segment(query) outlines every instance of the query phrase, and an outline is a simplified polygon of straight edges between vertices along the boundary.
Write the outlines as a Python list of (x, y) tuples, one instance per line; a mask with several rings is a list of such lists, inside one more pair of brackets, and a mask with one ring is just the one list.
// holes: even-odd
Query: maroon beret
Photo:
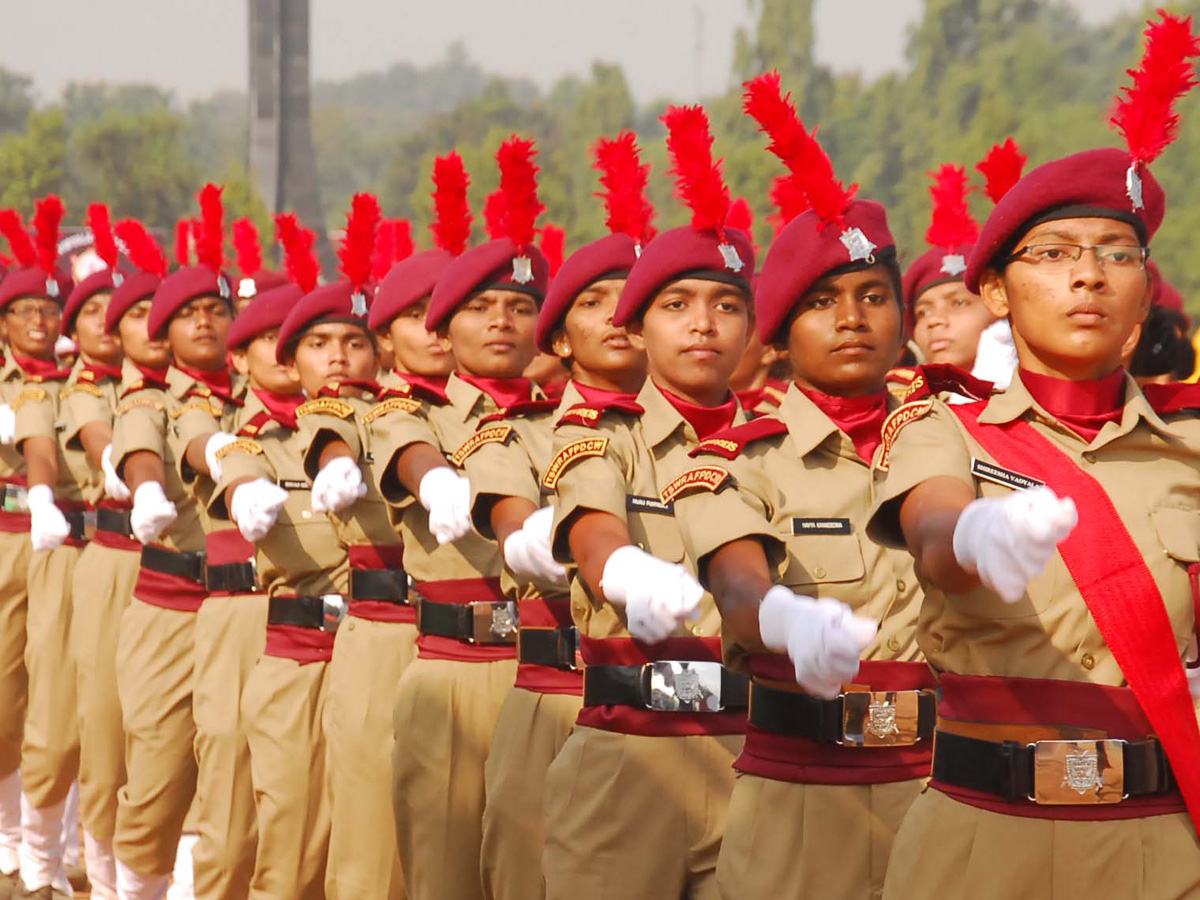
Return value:
[(637, 246), (632, 237), (623, 233), (613, 233), (592, 242), (579, 249), (568, 258), (552, 281), (541, 309), (537, 324), (536, 337), (538, 348), (546, 353), (552, 353), (553, 335), (578, 295), (591, 284), (606, 277), (626, 278), (638, 259)]
[(951, 250), (936, 247), (929, 250), (912, 263), (905, 272), (903, 280), (903, 288), (905, 300), (910, 307), (923, 292), (929, 288), (947, 282), (962, 282), (967, 260), (972, 252), (974, 244)]
[(1142, 204), (1135, 210), (1126, 182), (1132, 158), (1127, 151), (1114, 148), (1102, 148), (1079, 153), (1041, 165), (1024, 176), (1001, 198), (984, 225), (979, 239), (969, 259), (964, 281), (971, 292), (978, 293), (980, 278), (997, 254), (1020, 239), (1033, 224), (1035, 217), (1045, 222), (1055, 218), (1104, 217), (1111, 212), (1114, 219), (1130, 222), (1142, 231), (1146, 242), (1150, 241), (1162, 223), (1166, 200), (1162, 187), (1145, 166), (1139, 167)]
[(164, 336), (171, 319), (185, 304), (199, 297), (216, 296), (231, 302), (231, 290), (229, 280), (223, 272), (219, 273), (204, 265), (194, 265), (179, 269), (165, 278), (155, 293), (148, 321), (148, 328), (151, 339)]
[(238, 279), (235, 292), (237, 297), (243, 300), (253, 298), (264, 292), (280, 287), (288, 285), (290, 280), (285, 274), (266, 269), (261, 269), (250, 276), (244, 276)]
[(75, 286), (69, 295), (63, 311), (63, 325), (62, 330), (64, 334), (68, 333), (73, 326), (74, 320), (84, 303), (94, 295), (104, 291), (113, 291), (123, 280), (125, 276), (122, 272), (114, 278), (114, 271), (106, 267), (85, 278)]
[(367, 306), (370, 301), (370, 287), (358, 292), (350, 281), (344, 279), (336, 282), (318, 287), (303, 296), (289, 311), (280, 327), (276, 354), (278, 362), (283, 362), (289, 345), (295, 343), (307, 328), (318, 321), (327, 319), (357, 321), (367, 328)]
[[(740, 229), (726, 228), (724, 245), (714, 232), (685, 225), (661, 233), (648, 243), (630, 271), (613, 318), (614, 325), (624, 326), (639, 315), (644, 306), (669, 283), (687, 277), (692, 273), (727, 273), (730, 280), (741, 283), (748, 294), (755, 267), (755, 253), (751, 237)], [(741, 265), (731, 269), (720, 246), (732, 246)]]
[(160, 277), (150, 272), (140, 270), (125, 277), (120, 285), (114, 290), (106, 312), (105, 329), (108, 333), (114, 333), (122, 316), (133, 306), (142, 300), (152, 297), (163, 281)]
[(57, 267), (51, 277), (42, 268), (34, 266), (14, 269), (9, 271), (0, 282), (0, 309), (19, 298), (47, 299), (64, 304), (73, 287), (70, 277)]
[(393, 265), (381, 282), (371, 305), (368, 324), (372, 330), (378, 331), (385, 327), (405, 309), (431, 294), (438, 280), (455, 257), (445, 250), (433, 249), (415, 254)]
[(281, 328), (287, 316), (304, 297), (303, 289), (290, 281), (281, 285), (261, 292), (238, 314), (231, 326), (226, 338), (227, 349), (239, 349), (267, 331)]
[(757, 284), (755, 303), (758, 333), (763, 343), (770, 343), (795, 306), (814, 284), (832, 270), (856, 263), (871, 264), (873, 252), (894, 248), (895, 242), (888, 225), (886, 211), (880, 203), (869, 200), (853, 200), (843, 213), (844, 229), (821, 219), (815, 211), (809, 210), (796, 217), (778, 234), (766, 257)]
[(450, 317), (459, 304), (471, 294), (490, 287), (526, 293), (541, 303), (549, 280), (549, 265), (541, 250), (532, 245), (526, 246), (523, 256), (530, 261), (531, 279), (523, 282), (515, 281), (514, 264), (518, 257), (517, 246), (511, 238), (506, 237), (490, 241), (465, 252), (448, 265), (434, 287), (425, 326), (432, 332)]

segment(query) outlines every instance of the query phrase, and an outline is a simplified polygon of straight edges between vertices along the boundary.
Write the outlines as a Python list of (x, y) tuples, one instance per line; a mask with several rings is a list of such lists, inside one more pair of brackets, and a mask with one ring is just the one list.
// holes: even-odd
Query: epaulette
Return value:
[(248, 437), (256, 437), (274, 419), (269, 412), (261, 411), (256, 414), (237, 431), (237, 436)]
[(556, 427), (568, 424), (582, 425), (593, 428), (597, 427), (601, 419), (605, 413), (616, 412), (639, 416), (643, 415), (645, 411), (640, 405), (631, 400), (615, 400), (602, 405), (583, 403), (576, 404), (569, 408), (556, 422)]
[(486, 424), (507, 419), (525, 417), (547, 412), (552, 412), (557, 409), (560, 402), (552, 398), (533, 400), (520, 402), (507, 407), (500, 408), (495, 412), (481, 418), (480, 424)]
[(787, 424), (772, 416), (765, 416), (744, 424), (722, 430), (702, 441), (688, 453), (690, 457), (697, 457), (704, 454), (714, 454), (730, 460), (735, 459), (749, 444), (762, 439), (788, 433)]
[(138, 407), (146, 407), (161, 412), (165, 408), (163, 402), (159, 399), (151, 395), (145, 396), (136, 396), (123, 398), (117, 409), (117, 414), (120, 415)]
[(86, 393), (98, 397), (103, 397), (104, 393), (101, 388), (91, 381), (83, 381), (81, 380), (63, 389), (60, 396), (64, 398), (75, 393)]
[[(189, 397), (199, 397), (210, 402), (215, 401), (222, 404), (227, 403), (237, 407), (244, 407), (244, 400), (240, 398), (215, 392), (210, 386), (201, 383), (190, 386), (183, 396), (183, 400)], [(219, 416), (223, 413), (221, 409), (214, 414)]]
[(879, 471), (885, 472), (889, 470), (889, 462), (890, 452), (896, 438), (902, 429), (912, 422), (922, 418), (929, 413), (935, 402), (933, 396), (927, 396), (921, 399), (909, 401), (896, 408), (884, 421), (881, 427), (882, 449), (877, 467)]
[(466, 458), (483, 445), (491, 443), (507, 443), (514, 431), (512, 425), (502, 424), (482, 428), (465, 441), (450, 457), (450, 461), (453, 465), (461, 467)]
[(170, 410), (169, 414), (171, 418), (176, 419), (191, 411), (200, 411), (205, 412), (211, 415), (215, 418), (220, 418), (222, 414), (222, 410), (215, 408), (212, 404), (211, 399), (199, 399), (187, 402), (175, 409)]
[(1167, 384), (1146, 384), (1142, 389), (1147, 400), (1155, 411), (1162, 415), (1192, 410), (1200, 410), (1200, 383), (1169, 383)]
[(340, 397), (341, 387), (350, 387), (367, 391), (377, 396), (383, 392), (382, 386), (376, 380), (353, 380), (347, 379), (339, 381), (332, 381), (322, 386), (317, 393), (318, 398), (336, 399)]
[(45, 389), (38, 387), (27, 387), (14, 399), (10, 405), (12, 412), (16, 413), (21, 407), (27, 403), (44, 401), (49, 395)]
[(786, 383), (781, 383), (775, 384), (768, 382), (763, 389), (765, 397), (770, 402), (777, 407), (782, 404), (786, 396)]
[(315, 399), (309, 400), (299, 406), (296, 411), (296, 419), (315, 414), (326, 414), (335, 416), (342, 419), (349, 419), (354, 417), (354, 406), (345, 400), (337, 397), (326, 397), (322, 396)]
[(394, 397), (409, 397), (420, 398), (439, 406), (449, 403), (449, 399), (445, 392), (429, 386), (407, 382), (402, 384), (383, 388), (378, 396), (381, 401)]
[(120, 397), (122, 399), (137, 392), (148, 389), (159, 390), (163, 390), (163, 385), (152, 382), (148, 382), (146, 379), (142, 378), (133, 382), (121, 392)]
[(422, 405), (421, 401), (413, 397), (393, 395), (388, 397), (375, 405), (360, 417), (364, 424), (369, 424), (381, 417), (392, 412), (402, 412), (410, 414), (417, 412)]
[(885, 376), (885, 380), (890, 383), (906, 385), (911, 385), (918, 373), (918, 369), (911, 367), (897, 367), (888, 371)]
[(993, 383), (975, 377), (955, 366), (947, 364), (928, 364), (918, 368), (914, 377), (903, 399), (904, 404), (942, 393), (957, 393), (975, 400), (986, 400), (994, 393), (995, 387)]
[(222, 460), (227, 456), (237, 451), (245, 452), (255, 455), (261, 455), (265, 452), (263, 448), (257, 441), (243, 437), (235, 440), (223, 446), (216, 451), (215, 455), (218, 460)]
[(609, 445), (609, 438), (585, 438), (570, 442), (559, 450), (548, 466), (542, 480), (542, 486), (548, 490), (555, 490), (564, 471), (576, 462), (586, 458), (603, 456), (606, 452)]
[(703, 466), (689, 470), (671, 482), (663, 488), (659, 499), (665, 504), (672, 504), (679, 496), (698, 490), (704, 490), (715, 493), (730, 479), (730, 473), (726, 470), (716, 466)]

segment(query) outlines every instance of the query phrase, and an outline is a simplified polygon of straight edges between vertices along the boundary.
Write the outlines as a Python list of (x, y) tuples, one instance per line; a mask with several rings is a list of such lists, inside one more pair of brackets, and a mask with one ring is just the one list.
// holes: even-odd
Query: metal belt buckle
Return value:
[(5, 484), (2, 507), (5, 512), (23, 514), (29, 512), (27, 487), (11, 484)]
[(920, 690), (892, 691), (849, 691), (843, 694), (843, 716), (841, 745), (855, 747), (894, 747), (915, 745), (919, 739), (919, 706)]
[(1033, 743), (1027, 746), (1034, 751), (1033, 794), (1027, 798), (1040, 805), (1086, 805), (1119, 803), (1126, 798), (1124, 783), (1124, 740), (1081, 740), (1077, 741), (1047, 740)]
[(332, 634), (336, 632), (341, 622), (346, 616), (348, 605), (345, 597), (339, 594), (327, 594), (320, 597), (322, 604), (322, 621), (321, 630)]
[(724, 668), (721, 663), (706, 661), (653, 661), (643, 667), (643, 683), (648, 693), (647, 708), (657, 711), (680, 712), (718, 712), (724, 709), (722, 701), (722, 679)]
[(515, 602), (475, 602), (471, 604), (473, 619), (473, 633), (471, 642), (481, 644), (516, 644), (518, 628), (518, 618)]
[(582, 670), (583, 666), (579, 653), (578, 627), (573, 626), (557, 630), (558, 658), (564, 661), (564, 667), (572, 671)]

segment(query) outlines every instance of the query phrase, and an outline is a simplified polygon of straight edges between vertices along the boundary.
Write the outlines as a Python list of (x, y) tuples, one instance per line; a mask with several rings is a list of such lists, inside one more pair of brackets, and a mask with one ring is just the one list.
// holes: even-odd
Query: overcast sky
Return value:
[[(593, 60), (621, 62), (639, 101), (663, 95), (685, 100), (724, 89), (730, 76), (734, 29), (750, 20), (746, 0), (390, 0), (311, 0), (314, 75), (318, 78), (341, 78), (403, 60), (421, 64), (440, 59), (449, 43), (462, 39), (472, 57), (490, 72), (530, 77), (545, 86), (564, 73), (585, 73)], [(8, 38), (0, 51), (0, 65), (34, 76), (41, 98), (52, 100), (70, 80), (152, 81), (188, 100), (221, 89), (244, 89), (247, 69), (246, 0), (4, 0), (4, 28)], [(839, 68), (873, 75), (901, 65), (905, 28), (919, 13), (922, 0), (818, 0), (816, 19), (819, 58)], [(1142, 5), (1138, 0), (1072, 0), (1092, 20)]]

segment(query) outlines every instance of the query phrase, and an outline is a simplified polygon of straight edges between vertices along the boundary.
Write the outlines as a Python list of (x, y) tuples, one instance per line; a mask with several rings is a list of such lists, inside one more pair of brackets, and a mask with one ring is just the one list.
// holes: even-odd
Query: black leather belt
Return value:
[(1042, 805), (1086, 805), (1115, 803), (1127, 797), (1161, 794), (1174, 790), (1175, 781), (1160, 742), (1155, 737), (1141, 741), (1101, 740), (1017, 742), (994, 742), (937, 730), (932, 768), (933, 778), (944, 783), (1000, 796), (1009, 801), (1029, 800)]
[(101, 507), (96, 510), (96, 529), (118, 534), (125, 537), (133, 537), (130, 518), (130, 510), (121, 511)]
[(259, 591), (256, 567), (253, 561), (236, 562), (206, 566), (207, 590), (212, 591), (220, 591), (232, 593), (251, 593)]
[(821, 743), (856, 747), (909, 746), (920, 740), (928, 741), (933, 735), (937, 718), (936, 695), (931, 691), (850, 691), (831, 700), (824, 700), (804, 693), (782, 690), (754, 682), (750, 691), (749, 723), (759, 729), (780, 735), (803, 738)]
[(451, 638), (474, 644), (512, 644), (516, 642), (518, 620), (515, 605), (511, 602), (480, 601), (462, 604), (432, 602), (426, 599), (421, 602), (418, 611), (418, 629), (421, 634)]
[(749, 680), (746, 676), (730, 671), (716, 661), (656, 661), (636, 666), (590, 666), (584, 669), (583, 706), (619, 705), (668, 712), (716, 712), (734, 709), (743, 709), (748, 705)]
[(407, 573), (402, 569), (350, 569), (350, 595), (353, 600), (364, 600), (388, 602), (400, 605), (409, 605)]
[(268, 617), (268, 625), (281, 625), (302, 627), (330, 633), (335, 633), (346, 612), (346, 601), (341, 595), (305, 596), (275, 595), (269, 598)]
[(141, 553), (141, 565), (150, 570), (187, 579), (204, 587), (205, 581), (205, 552), (176, 552), (153, 546), (143, 546)]
[(86, 513), (80, 509), (75, 511), (63, 512), (64, 517), (68, 524), (70, 529), (69, 537), (76, 540), (86, 540)]
[(518, 661), (523, 664), (531, 664), (563, 669), (575, 670), (581, 667), (578, 661), (578, 632), (575, 627), (555, 628), (523, 628), (519, 631), (517, 640), (518, 650)]

